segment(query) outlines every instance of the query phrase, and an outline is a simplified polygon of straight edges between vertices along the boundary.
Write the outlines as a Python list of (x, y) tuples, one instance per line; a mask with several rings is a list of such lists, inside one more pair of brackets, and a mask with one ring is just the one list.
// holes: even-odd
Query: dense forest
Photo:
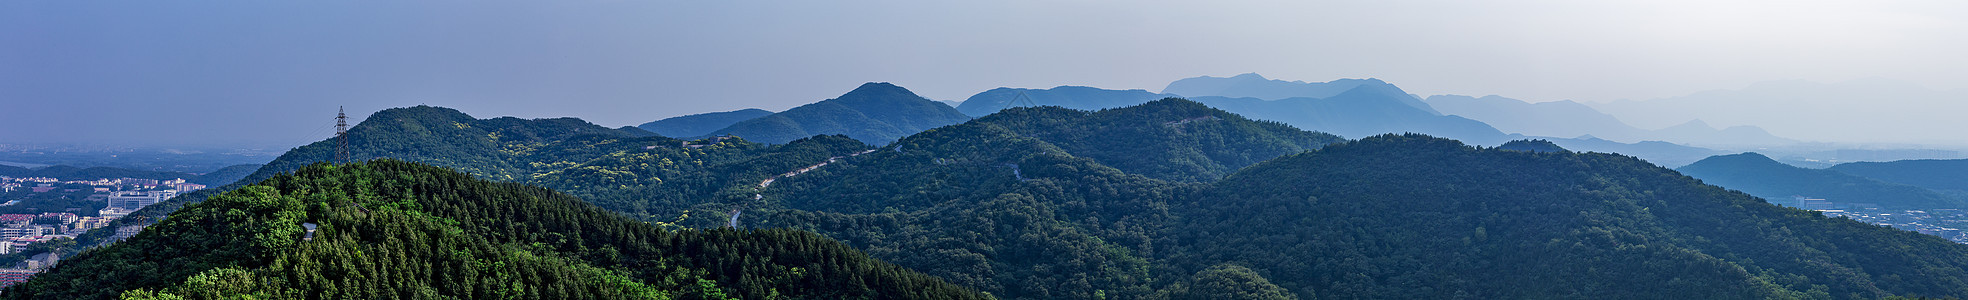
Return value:
[[(421, 107), (384, 111), (357, 126), (350, 139), (357, 159), (393, 158), (464, 170), (481, 179), (530, 184), (562, 191), (624, 216), (666, 228), (785, 228), (814, 232), (889, 262), (1004, 299), (1627, 298), (1793, 298), (1826, 299), (1968, 295), (1968, 249), (1938, 238), (1770, 205), (1747, 194), (1729, 191), (1625, 155), (1566, 151), (1547, 142), (1524, 141), (1502, 148), (1484, 148), (1421, 135), (1384, 135), (1349, 141), (1272, 122), (1256, 121), (1184, 100), (1168, 99), (1120, 109), (1081, 111), (1051, 107), (1013, 108), (961, 124), (930, 129), (876, 148), (842, 136), (814, 136), (774, 146), (750, 142), (745, 137), (688, 141), (640, 135), (572, 120), (475, 119), (448, 109)], [(265, 178), (328, 158), (331, 142), (297, 148), (254, 175)]]
[(367, 298), (480, 299), (984, 299), (982, 294), (875, 259), (821, 235), (784, 229), (755, 230), (703, 229), (672, 231), (624, 217), (551, 190), (512, 183), (494, 183), (437, 167), (390, 160), (344, 165), (317, 164), (191, 204), (129, 240), (81, 253), (28, 282), (8, 289), (0, 297), (14, 299), (232, 299), (242, 298), (321, 299)]
[(1612, 154), (1504, 151), (1466, 146), (1456, 141), (1415, 135), (1385, 135), (1333, 146), (1252, 166), (1217, 183), (1180, 207), (1186, 221), (1168, 231), (1168, 264), (1182, 270), (1198, 270), (1221, 262), (1247, 265), (1280, 286), (1306, 296), (1334, 298), (1845, 298), (1868, 299), (1892, 295), (1957, 296), (1967, 294), (1968, 247), (1930, 236), (1770, 205), (1753, 196), (1712, 186), (1634, 158)]

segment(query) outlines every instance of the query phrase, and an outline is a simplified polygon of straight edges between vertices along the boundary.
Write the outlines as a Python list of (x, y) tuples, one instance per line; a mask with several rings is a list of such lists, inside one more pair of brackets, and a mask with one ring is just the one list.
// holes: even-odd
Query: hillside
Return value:
[[(751, 194), (741, 187), (779, 174), (867, 148), (864, 144), (840, 136), (821, 136), (773, 146), (747, 142), (742, 139), (712, 139), (688, 141), (662, 137), (638, 137), (571, 118), (526, 120), (511, 118), (477, 119), (452, 109), (422, 106), (380, 111), (350, 129), (350, 150), (353, 160), (385, 158), (429, 164), (464, 171), (484, 179), (534, 184), (564, 191), (606, 208), (647, 220), (674, 221), (694, 210), (722, 214), (724, 206), (748, 201)], [(118, 219), (109, 228), (150, 223), (187, 204), (314, 163), (332, 160), (336, 142), (332, 138), (292, 149), (235, 184), (189, 193), (133, 213), (134, 218)], [(77, 241), (86, 246), (104, 242), (114, 232), (101, 228), (79, 236)], [(720, 223), (712, 218), (684, 218), (693, 225), (708, 226)]]
[(697, 137), (704, 136), (739, 122), (772, 114), (772, 112), (760, 109), (745, 109), (743, 110), (697, 114), (673, 117), (641, 124), (636, 127), (664, 136), (682, 138)]
[[(1094, 110), (1132, 106), (1167, 97), (1170, 95), (1153, 93), (1142, 90), (1109, 90), (1090, 87), (1072, 86), (1061, 86), (1048, 89), (996, 88), (973, 95), (956, 107), (962, 113), (976, 117), (982, 117), (1010, 107), (1019, 106), (1055, 106), (1069, 109), (1084, 110)], [(1019, 98), (1020, 93), (1024, 95), (1024, 99)], [(1030, 104), (1024, 103), (1028, 99)]]
[[(1329, 146), (1332, 137), (1173, 99), (1116, 109), (1081, 111), (1051, 107), (1017, 108), (961, 124), (927, 130), (878, 149), (841, 136), (816, 136), (781, 145), (763, 145), (738, 139), (689, 141), (703, 147), (681, 147), (681, 140), (580, 135), (547, 142), (510, 157), (516, 182), (561, 190), (637, 220), (686, 228), (787, 228), (816, 232), (882, 260), (1004, 299), (1148, 299), (1221, 295), (1282, 295), (1301, 298), (1606, 298), (1810, 296), (1872, 299), (1889, 295), (1968, 295), (1968, 286), (1944, 279), (1964, 276), (1962, 248), (1937, 238), (1771, 206), (1749, 196), (1716, 188), (1630, 157), (1586, 152), (1532, 152), (1470, 147), (1454, 141), (1422, 136), (1378, 136)], [(455, 138), (425, 133), (370, 142), (429, 143)], [(388, 126), (427, 123), (391, 121), (358, 125), (405, 132)], [(462, 160), (393, 156), (451, 164)]]
[(27, 175), (32, 173), (32, 169), (22, 167), (7, 165), (0, 165), (0, 176), (19, 177), (28, 177)]
[(1776, 202), (1786, 201), (1795, 196), (1821, 198), (1833, 203), (1869, 203), (1884, 207), (1913, 209), (1968, 208), (1968, 202), (1914, 186), (1883, 182), (1830, 170), (1807, 169), (1788, 165), (1753, 152), (1739, 154), (1714, 156), (1677, 169), (1681, 172), (1710, 184), (1740, 191)]
[(1497, 147), (1497, 149), (1504, 150), (1520, 151), (1540, 153), (1555, 152), (1567, 152), (1570, 151), (1550, 141), (1539, 139), (1537, 140), (1514, 140), (1503, 144)]
[[(485, 298), (634, 299), (812, 298), (985, 299), (983, 295), (876, 260), (822, 236), (797, 231), (666, 230), (609, 212), (567, 195), (516, 183), (495, 183), (435, 167), (381, 159), (366, 163), (333, 166), (318, 164), (192, 204), (139, 235), (121, 243), (83, 253), (0, 295), (12, 299), (197, 298)], [(319, 225), (311, 233), (302, 225)]]
[(1831, 167), (1830, 170), (1886, 182), (1904, 184), (1938, 190), (1968, 191), (1968, 160), (1957, 159), (1953, 160), (1904, 160), (1888, 162), (1859, 162), (1839, 164)]
[(711, 135), (733, 135), (752, 141), (774, 144), (780, 144), (815, 135), (842, 135), (871, 144), (884, 144), (923, 130), (967, 121), (970, 117), (947, 105), (921, 97), (901, 87), (886, 83), (867, 83), (839, 97), (797, 107), (767, 116), (742, 121), (716, 131)]
[(1163, 241), (1170, 264), (1186, 271), (1222, 264), (1245, 265), (1277, 285), (1307, 298), (1592, 298), (1745, 299), (1752, 298), (1879, 298), (1891, 295), (1959, 296), (1968, 293), (1968, 286), (1955, 279), (1968, 274), (1968, 247), (1928, 236), (1769, 205), (1749, 195), (1727, 191), (1629, 157), (1594, 153), (1538, 153), (1474, 148), (1449, 140), (1414, 135), (1370, 137), (1252, 166), (1217, 183), (1180, 206), (1185, 224), (1171, 227)]
[(231, 184), (241, 180), (265, 165), (259, 164), (243, 164), (241, 165), (229, 166), (209, 173), (198, 175), (198, 177), (189, 181), (215, 187)]
[(1087, 158), (1128, 173), (1166, 180), (1203, 182), (1212, 181), (1241, 168), (1273, 158), (1314, 149), (1344, 140), (1334, 135), (1305, 131), (1277, 122), (1252, 120), (1195, 102), (1175, 97), (1127, 107), (1090, 111), (1048, 107), (1013, 110), (980, 118), (974, 124), (999, 126), (1017, 135), (1036, 138), (1058, 147), (1072, 155)]
[[(747, 213), (744, 227), (788, 227), (818, 232), (867, 251), (872, 256), (1007, 299), (1141, 299), (1155, 295), (1160, 284), (1150, 242), (1158, 229), (1172, 218), (1165, 206), (1175, 197), (1198, 184), (1163, 181), (1126, 173), (1086, 158), (1074, 156), (1057, 145), (986, 123), (988, 118), (960, 125), (937, 128), (898, 141), (892, 147), (840, 161), (799, 176), (774, 182), (763, 194), (765, 202), (781, 209), (760, 211), (757, 218)], [(999, 114), (1039, 113), (1052, 110), (1019, 107)]]

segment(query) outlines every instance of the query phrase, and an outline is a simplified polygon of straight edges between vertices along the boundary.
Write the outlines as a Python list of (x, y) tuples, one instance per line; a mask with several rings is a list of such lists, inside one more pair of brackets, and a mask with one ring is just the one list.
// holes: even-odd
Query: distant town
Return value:
[[(0, 176), (1, 211), (9, 212), (0, 215), (0, 257), (9, 261), (0, 261), (0, 288), (26, 281), (31, 276), (56, 264), (61, 257), (48, 249), (73, 245), (76, 236), (92, 229), (107, 227), (115, 220), (150, 205), (164, 201), (181, 193), (203, 189), (208, 186), (187, 182), (183, 179), (167, 180), (124, 178), (83, 180), (62, 180), (44, 177), (19, 178)], [(117, 228), (112, 240), (120, 240), (134, 235), (142, 230), (144, 226), (135, 225)], [(39, 213), (18, 213), (22, 211), (39, 211)], [(36, 253), (31, 256), (21, 257), (28, 253)], [(22, 206), (35, 205), (33, 209)]]
[(1961, 228), (1968, 227), (1968, 213), (1960, 209), (1923, 209), (1919, 210), (1897, 209), (1884, 209), (1869, 203), (1842, 203), (1829, 201), (1825, 199), (1795, 196), (1787, 201), (1772, 201), (1778, 205), (1815, 211), (1829, 217), (1837, 218), (1842, 217), (1869, 224), (1885, 226), (1937, 236), (1958, 243), (1968, 244), (1968, 234), (1964, 234)]

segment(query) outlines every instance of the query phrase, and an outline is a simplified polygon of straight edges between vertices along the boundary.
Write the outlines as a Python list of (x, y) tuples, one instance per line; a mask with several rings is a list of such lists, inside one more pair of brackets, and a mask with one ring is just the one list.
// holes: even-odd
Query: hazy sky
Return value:
[(580, 117), (612, 128), (683, 114), (754, 107), (778, 110), (839, 95), (865, 81), (888, 81), (938, 100), (960, 100), (988, 88), (1075, 85), (1158, 91), (1170, 81), (1186, 77), (1257, 72), (1272, 78), (1315, 81), (1373, 76), (1420, 94), (1502, 95), (1532, 101), (1646, 99), (1788, 79), (1838, 81), (1870, 77), (1894, 78), (1944, 90), (1968, 86), (1968, 1), (1361, 1), (1357, 3), (1198, 1), (339, 1), (114, 1), (0, 0), (0, 142), (252, 142), (294, 145), (321, 138), (335, 106), (345, 105), (358, 117), (383, 108), (423, 104), (453, 107), (480, 117)]

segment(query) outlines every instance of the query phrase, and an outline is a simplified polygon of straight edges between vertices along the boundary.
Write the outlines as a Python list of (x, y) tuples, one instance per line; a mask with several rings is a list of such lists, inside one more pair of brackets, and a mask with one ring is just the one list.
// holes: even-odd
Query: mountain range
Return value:
[(1797, 141), (1774, 136), (1756, 126), (1739, 126), (1717, 129), (1698, 119), (1665, 128), (1649, 130), (1632, 127), (1617, 118), (1586, 105), (1571, 101), (1561, 101), (1534, 103), (1497, 96), (1474, 97), (1455, 95), (1428, 96), (1424, 102), (1446, 114), (1462, 116), (1482, 121), (1503, 131), (1531, 136), (1562, 137), (1576, 137), (1587, 136), (1629, 143), (1648, 141), (1667, 141), (1709, 147), (1760, 147), (1796, 144)]
[(664, 136), (683, 138), (704, 136), (742, 121), (763, 117), (774, 113), (760, 109), (745, 109), (734, 111), (706, 113), (673, 117), (641, 124), (636, 127)]
[(1171, 95), (1153, 93), (1143, 90), (1110, 90), (1079, 86), (1061, 86), (1049, 89), (997, 88), (978, 93), (961, 102), (956, 108), (964, 114), (981, 117), (1010, 107), (1031, 106), (1053, 106), (1081, 110), (1094, 110), (1132, 106), (1172, 96)]
[[(149, 275), (137, 285), (105, 285), (86, 294), (218, 291), (201, 278), (230, 278), (253, 291), (332, 292), (316, 286), (274, 285), (337, 276), (297, 262), (347, 262), (328, 248), (399, 249), (401, 244), (339, 230), (393, 224), (480, 237), (499, 251), (458, 254), (510, 262), (508, 266), (566, 266), (565, 274), (617, 275), (664, 292), (835, 295), (776, 268), (800, 265), (766, 257), (808, 257), (795, 246), (773, 252), (745, 245), (793, 242), (734, 242), (671, 261), (681, 268), (728, 266), (695, 273), (710, 289), (657, 280), (638, 268), (616, 269), (608, 257), (671, 257), (664, 252), (597, 254), (603, 246), (644, 240), (605, 236), (636, 231), (638, 236), (738, 234), (727, 239), (798, 237), (793, 231), (657, 231), (653, 228), (786, 228), (813, 232), (887, 262), (1001, 299), (1059, 299), (1207, 298), (1220, 295), (1257, 294), (1293, 298), (1874, 298), (1898, 295), (1966, 295), (1968, 286), (1943, 279), (1968, 276), (1968, 248), (1938, 238), (1770, 205), (1748, 194), (1732, 192), (1633, 157), (1593, 152), (1505, 150), (1417, 134), (1372, 136), (1350, 141), (1183, 100), (1170, 99), (1098, 111), (1022, 107), (913, 134), (877, 148), (843, 136), (814, 136), (770, 146), (741, 138), (687, 140), (641, 137), (571, 119), (476, 119), (449, 109), (422, 107), (387, 110), (357, 125), (349, 139), (355, 156), (413, 161), (472, 172), (468, 176), (397, 162), (308, 167), (329, 158), (332, 140), (298, 148), (253, 175), (262, 187), (232, 187), (233, 193), (173, 199), (183, 210), (159, 224), (125, 243), (82, 255), (49, 274), (119, 274), (149, 267), (127, 265), (130, 253), (210, 253), (225, 257), (169, 260), (231, 268), (180, 268)], [(582, 201), (632, 219), (624, 225), (557, 227), (602, 218), (590, 213), (505, 213), (536, 206), (569, 207)], [(333, 228), (296, 248), (253, 246), (252, 241), (292, 241), (304, 217)], [(84, 282), (64, 275), (29, 282), (16, 290), (68, 295)], [(249, 213), (240, 230), (192, 226), (236, 210)], [(708, 249), (721, 238), (654, 238), (670, 245), (653, 249)], [(873, 290), (945, 291), (928, 280), (913, 286), (867, 286)], [(482, 290), (460, 285), (431, 288), (443, 295)], [(259, 199), (347, 199), (351, 202), (265, 202)], [(275, 249), (251, 255), (198, 249)], [(480, 277), (490, 281), (532, 286), (540, 281)], [(559, 198), (551, 205), (500, 201)], [(378, 287), (353, 278), (335, 286)], [(485, 231), (524, 224), (535, 231)], [(137, 215), (158, 215), (172, 205), (159, 205)], [(208, 245), (197, 241), (238, 241), (244, 246)], [(516, 192), (520, 184), (559, 189)], [(700, 253), (781, 253), (719, 257)], [(371, 290), (397, 294), (414, 288), (388, 287)], [(215, 236), (266, 236), (258, 239), (222, 239)], [(223, 263), (271, 258), (272, 263)]]
[(840, 134), (872, 144), (883, 144), (926, 129), (960, 123), (971, 118), (948, 105), (921, 97), (906, 89), (889, 83), (867, 83), (839, 97), (797, 107), (769, 115), (741, 121), (711, 133), (713, 135), (735, 135), (753, 141), (778, 144), (814, 135), (829, 134)]
[[(1839, 173), (1790, 167), (1756, 154), (1711, 157), (1672, 171), (1676, 157), (1705, 157), (1715, 151), (1664, 142), (1621, 143), (1590, 137), (1525, 140), (1475, 120), (1440, 113), (1398, 87), (1372, 79), (1310, 84), (1249, 76), (1184, 82), (1178, 91), (1282, 98), (1170, 95), (1079, 87), (995, 89), (959, 104), (988, 112), (976, 118), (888, 83), (868, 83), (840, 97), (734, 123), (700, 137), (655, 136), (641, 127), (611, 129), (576, 119), (476, 118), (448, 108), (422, 106), (379, 111), (350, 130), (349, 149), (356, 163), (333, 164), (334, 139), (298, 147), (234, 184), (180, 196), (78, 237), (80, 245), (108, 245), (85, 252), (0, 297), (129, 298), (319, 295), (349, 297), (722, 298), (1094, 299), (1357, 298), (1865, 298), (1968, 295), (1968, 247), (1934, 237), (1768, 204), (1763, 198), (1800, 191), (1897, 207), (1960, 207), (1961, 200), (1923, 188)], [(148, 224), (153, 227), (120, 244), (108, 240), (115, 227)], [(1875, 177), (1920, 176), (1938, 166), (1873, 172)], [(1039, 108), (1013, 102), (1020, 93)], [(706, 116), (677, 123), (712, 124)], [(1239, 77), (1256, 85), (1223, 84)]]
[[(1497, 145), (1510, 140), (1538, 138), (1581, 151), (1612, 152), (1638, 156), (1665, 166), (1680, 166), (1721, 152), (1709, 149), (1657, 141), (1615, 142), (1587, 135), (1568, 135), (1561, 137), (1505, 133), (1481, 121), (1454, 115), (1445, 115), (1394, 85), (1375, 79), (1345, 79), (1328, 82), (1308, 82), (1271, 80), (1253, 73), (1226, 78), (1204, 76), (1179, 80), (1161, 95), (1140, 90), (1111, 90), (1082, 87), (1060, 87), (1048, 90), (999, 88), (974, 95), (959, 108), (969, 114), (976, 115), (1027, 104), (1011, 101), (1021, 93), (1038, 105), (1090, 110), (1115, 108), (1142, 103), (1169, 96), (1182, 96), (1212, 107), (1252, 118), (1282, 122), (1303, 129), (1331, 133), (1347, 137), (1360, 137), (1391, 133), (1424, 133), (1482, 145)], [(1269, 99), (1252, 97), (1234, 98), (1210, 95), (1261, 95), (1286, 98)]]

